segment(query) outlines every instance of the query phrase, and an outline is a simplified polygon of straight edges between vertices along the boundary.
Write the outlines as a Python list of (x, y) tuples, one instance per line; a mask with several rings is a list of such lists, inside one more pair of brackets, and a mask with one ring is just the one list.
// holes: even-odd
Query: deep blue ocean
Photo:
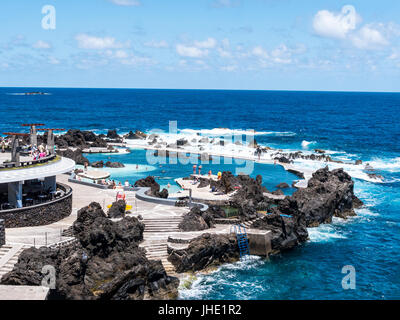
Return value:
[[(137, 129), (144, 131), (159, 129), (168, 130), (169, 120), (177, 120), (179, 129), (211, 129), (215, 128), (252, 129), (266, 133), (255, 137), (259, 144), (286, 149), (319, 148), (329, 150), (336, 159), (351, 161), (360, 159), (371, 164), (385, 179), (384, 183), (373, 183), (355, 178), (355, 193), (366, 203), (365, 207), (357, 211), (358, 216), (347, 220), (334, 219), (334, 223), (309, 230), (310, 240), (305, 244), (289, 252), (273, 257), (268, 261), (256, 258), (223, 266), (217, 272), (197, 278), (190, 290), (181, 290), (181, 299), (400, 299), (400, 93), (293, 92), (283, 91), (158, 90), (18, 88), (0, 88), (0, 132), (15, 131), (26, 132), (20, 124), (27, 122), (44, 122), (47, 127), (94, 130), (97, 134), (115, 128), (121, 133)], [(157, 176), (160, 184), (164, 186), (175, 178), (188, 175), (191, 171), (191, 165), (172, 165), (152, 166), (147, 164), (144, 150), (134, 150), (128, 155), (89, 155), (89, 160), (110, 159), (132, 165), (119, 171), (113, 170), (113, 178), (123, 181), (127, 178), (131, 183), (149, 174)], [(261, 174), (268, 189), (275, 190), (276, 184), (284, 181), (290, 183), (297, 178), (278, 166), (256, 164), (252, 176)], [(356, 273), (356, 288), (347, 290), (342, 288), (342, 268), (347, 265), (354, 266)], [(221, 164), (218, 168), (205, 166), (203, 171), (233, 170), (235, 165)], [(29, 96), (16, 94), (29, 91), (44, 91), (51, 95)], [(135, 164), (141, 164), (148, 168), (148, 172), (137, 172), (133, 169)]]

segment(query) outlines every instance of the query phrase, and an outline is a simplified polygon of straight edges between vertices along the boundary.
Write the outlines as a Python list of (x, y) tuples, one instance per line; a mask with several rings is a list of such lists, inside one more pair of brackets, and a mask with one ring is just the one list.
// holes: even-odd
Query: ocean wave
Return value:
[[(346, 239), (347, 237), (341, 232), (335, 228), (335, 226), (331, 224), (324, 224), (314, 228), (309, 228), (307, 229), (309, 234), (310, 242), (328, 242), (333, 241), (337, 239)], [(338, 224), (342, 222), (336, 222)]]
[[(227, 286), (246, 289), (262, 290), (263, 288), (258, 284), (247, 281), (235, 281), (236, 277), (236, 271), (250, 271), (265, 263), (265, 260), (257, 256), (248, 256), (248, 257), (237, 262), (222, 265), (216, 270), (207, 274), (199, 274), (193, 279), (188, 278), (183, 280), (182, 283), (188, 281), (192, 281), (191, 285), (187, 286), (181, 286), (179, 289), (179, 299), (189, 300), (192, 299), (205, 299), (216, 287)], [(241, 298), (246, 299), (245, 295)]]
[(261, 135), (282, 136), (293, 136), (297, 134), (289, 131), (278, 132), (280, 131), (257, 131), (238, 129), (221, 128), (207, 129), (190, 129), (186, 128), (188, 129), (183, 129), (177, 130), (181, 133), (185, 133), (194, 135), (195, 134), (210, 136), (236, 135)]
[(307, 149), (305, 148), (309, 148), (307, 147), (313, 144), (315, 144), (318, 142), (314, 141), (309, 141), (303, 140), (301, 144), (302, 148)]
[(400, 167), (400, 157), (395, 157), (397, 158), (385, 159), (374, 158), (370, 160), (372, 161), (366, 161), (366, 163), (367, 163), (375, 169), (383, 170), (384, 171), (395, 172), (399, 171)]

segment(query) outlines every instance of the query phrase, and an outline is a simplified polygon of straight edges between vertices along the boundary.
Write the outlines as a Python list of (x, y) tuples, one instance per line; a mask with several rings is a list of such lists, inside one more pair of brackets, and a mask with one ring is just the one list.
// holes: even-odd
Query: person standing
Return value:
[(193, 173), (195, 176), (196, 173), (197, 165), (193, 165)]
[(201, 175), (202, 165), (199, 165), (198, 170), (198, 174)]

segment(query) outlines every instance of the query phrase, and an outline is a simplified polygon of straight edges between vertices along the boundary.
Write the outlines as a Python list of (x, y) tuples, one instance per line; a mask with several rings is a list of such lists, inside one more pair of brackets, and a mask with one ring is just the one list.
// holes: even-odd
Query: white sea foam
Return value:
[(335, 227), (335, 225), (329, 224), (323, 224), (319, 226), (314, 228), (309, 228), (307, 229), (309, 234), (310, 242), (328, 242), (333, 241), (336, 239), (345, 239), (346, 237), (342, 232), (338, 231)]
[[(254, 269), (265, 262), (261, 257), (255, 256), (250, 256), (238, 262), (221, 265), (217, 270), (206, 275), (199, 274), (190, 287), (190, 288), (179, 287), (179, 299), (203, 299), (207, 297), (214, 287), (219, 287), (225, 285), (247, 288), (247, 289), (262, 290), (263, 288), (257, 284), (244, 281), (240, 282), (234, 281), (235, 275), (234, 271), (239, 270), (241, 271)], [(247, 299), (244, 295), (242, 299)]]
[(387, 159), (382, 159), (374, 158), (370, 160), (372, 161), (367, 161), (364, 163), (367, 163), (375, 169), (378, 169), (391, 172), (399, 172), (400, 168), (400, 157), (395, 157), (397, 158)]
[(315, 141), (309, 141), (303, 140), (301, 144), (302, 148), (307, 149), (309, 146), (318, 143)]
[(207, 129), (201, 129), (199, 130), (186, 128), (188, 129), (184, 129), (178, 130), (180, 133), (184, 133), (194, 135), (212, 136), (235, 135), (260, 135), (283, 136), (292, 136), (296, 135), (296, 133), (288, 131), (281, 132), (277, 131), (257, 131), (238, 129), (221, 128)]

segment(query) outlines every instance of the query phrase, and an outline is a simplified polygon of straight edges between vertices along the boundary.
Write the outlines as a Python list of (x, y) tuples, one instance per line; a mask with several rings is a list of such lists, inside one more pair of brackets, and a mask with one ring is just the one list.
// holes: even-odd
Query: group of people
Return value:
[[(196, 174), (201, 175), (202, 165), (199, 165), (197, 168), (197, 165), (193, 165), (193, 174), (196, 175)], [(208, 173), (208, 177), (211, 178), (212, 174), (212, 170), (209, 170)], [(218, 172), (218, 179), (220, 179), (222, 174), (221, 172)], [(198, 173), (197, 171), (198, 168)]]
[(37, 147), (34, 145), (30, 147), (30, 156), (34, 159), (32, 160), (37, 160), (49, 156), (50, 153), (46, 144), (45, 146), (42, 144)]
[(11, 139), (8, 139), (0, 137), (0, 141), (1, 151), (3, 153), (5, 153), (5, 149), (11, 144)]

